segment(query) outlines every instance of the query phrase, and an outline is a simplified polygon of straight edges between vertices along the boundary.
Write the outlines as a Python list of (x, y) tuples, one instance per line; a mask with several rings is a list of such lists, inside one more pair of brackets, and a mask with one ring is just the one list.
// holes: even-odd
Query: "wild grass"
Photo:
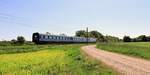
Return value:
[(85, 57), (80, 53), (80, 47), (83, 45), (56, 45), (52, 46), (48, 46), (48, 48), (44, 50), (33, 52), (24, 53), (10, 54), (4, 54), (0, 55), (0, 75), (116, 75), (116, 72), (115, 72), (111, 69), (106, 68), (105, 66), (101, 65), (101, 63), (94, 61), (92, 61)]
[(96, 46), (99, 48), (103, 50), (115, 52), (124, 54), (133, 56), (147, 59), (150, 59), (150, 42), (131, 42), (129, 43), (100, 43)]
[[(18, 46), (9, 45), (5, 46), (0, 46), (0, 56), (2, 54), (6, 54), (19, 53), (31, 52), (35, 51), (39, 51), (39, 50), (48, 48), (48, 45), (24, 45)], [(49, 46), (51, 46), (50, 44)]]

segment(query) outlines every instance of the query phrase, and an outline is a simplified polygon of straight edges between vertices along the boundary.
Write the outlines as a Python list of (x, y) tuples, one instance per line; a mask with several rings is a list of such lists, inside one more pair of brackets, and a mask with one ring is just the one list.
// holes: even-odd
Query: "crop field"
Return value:
[(131, 42), (129, 43), (99, 43), (97, 46), (97, 48), (101, 48), (99, 49), (110, 51), (124, 54), (137, 57), (148, 59), (150, 59), (150, 43), (148, 42)]
[(48, 48), (48, 47), (52, 45), (47, 46), (41, 45), (24, 45), (22, 46), (0, 46), (0, 54), (6, 54), (19, 53), (32, 52), (37, 51)]
[[(117, 73), (111, 69), (109, 68), (108, 68), (101, 63), (96, 61), (90, 60), (83, 54), (80, 51), (80, 47), (84, 45), (75, 44), (77, 45), (44, 45), (38, 46), (34, 45), (30, 46), (12, 46), (0, 48), (1, 52), (0, 53), (0, 75), (116, 75)], [(12, 52), (11, 50), (12, 48)], [(19, 51), (20, 50), (22, 51)]]

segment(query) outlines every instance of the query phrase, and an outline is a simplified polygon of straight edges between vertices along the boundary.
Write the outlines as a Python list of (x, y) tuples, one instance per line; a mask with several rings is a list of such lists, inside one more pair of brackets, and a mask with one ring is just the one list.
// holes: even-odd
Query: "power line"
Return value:
[(5, 16), (6, 17), (19, 19), (23, 19), (24, 17), (17, 16), (5, 13), (0, 12), (0, 16)]
[(23, 23), (10, 21), (2, 20), (0, 20), (0, 22), (9, 23), (17, 24), (18, 25), (31, 28), (31, 27), (34, 28), (38, 28), (35, 26)]
[[(10, 15), (11, 14), (1, 13), (0, 11), (0, 15), (3, 16), (11, 17), (15, 17), (17, 16)], [(19, 17), (17, 17), (17, 18), (18, 18)]]
[[(14, 19), (19, 20), (23, 17), (20, 17), (8, 14), (4, 13), (1, 13), (0, 11), (0, 18), (4, 20), (0, 20), (0, 22), (11, 23), (15, 24), (26, 27), (38, 28), (38, 27), (28, 24), (20, 22), (17, 22), (13, 21)], [(7, 21), (6, 22), (6, 20), (7, 20)]]
[[(17, 24), (17, 25), (26, 27), (34, 29), (32, 28), (36, 29), (40, 30), (38, 29), (43, 29), (43, 26), (42, 28), (40, 27), (35, 26), (31, 24), (27, 24), (22, 22), (18, 22), (19, 20), (23, 18), (24, 17), (15, 16), (10, 14), (2, 13), (0, 11), (0, 22), (9, 23)], [(17, 22), (16, 23), (16, 21), (17, 21)], [(45, 28), (44, 27), (44, 29), (45, 29)]]

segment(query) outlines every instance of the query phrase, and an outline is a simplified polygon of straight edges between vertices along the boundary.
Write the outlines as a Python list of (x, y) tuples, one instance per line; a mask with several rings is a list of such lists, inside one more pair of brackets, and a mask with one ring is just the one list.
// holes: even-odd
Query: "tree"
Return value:
[(150, 36), (147, 37), (148, 40), (146, 40), (150, 42)]
[(17, 40), (13, 39), (11, 40), (11, 44), (17, 44)]
[(86, 37), (87, 35), (86, 36), (86, 31), (82, 30), (80, 30), (76, 32), (76, 36), (79, 37)]
[(106, 41), (105, 40), (104, 36), (99, 32), (97, 31), (92, 31), (90, 32), (89, 33), (90, 37), (97, 38), (97, 41), (102, 42)]
[(24, 44), (25, 42), (25, 38), (22, 36), (18, 36), (17, 39), (17, 43), (20, 44)]
[(142, 42), (144, 42), (148, 41), (148, 39), (145, 35), (142, 35), (137, 38)]
[(131, 42), (131, 40), (130, 36), (124, 36), (123, 39), (124, 42)]
[(118, 37), (107, 35), (105, 36), (106, 42), (120, 42), (121, 41)]

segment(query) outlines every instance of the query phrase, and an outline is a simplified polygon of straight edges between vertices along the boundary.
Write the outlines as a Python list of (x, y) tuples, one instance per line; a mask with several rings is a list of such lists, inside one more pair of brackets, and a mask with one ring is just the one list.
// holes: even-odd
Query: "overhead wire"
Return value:
[(1, 13), (0, 11), (0, 22), (11, 23), (16, 24), (22, 26), (32, 28), (30, 27), (35, 28), (39, 28), (30, 24), (28, 24), (21, 22), (16, 21), (18, 22), (14, 21), (16, 20), (21, 20), (19, 19), (23, 17), (20, 17), (8, 14), (4, 13)]

